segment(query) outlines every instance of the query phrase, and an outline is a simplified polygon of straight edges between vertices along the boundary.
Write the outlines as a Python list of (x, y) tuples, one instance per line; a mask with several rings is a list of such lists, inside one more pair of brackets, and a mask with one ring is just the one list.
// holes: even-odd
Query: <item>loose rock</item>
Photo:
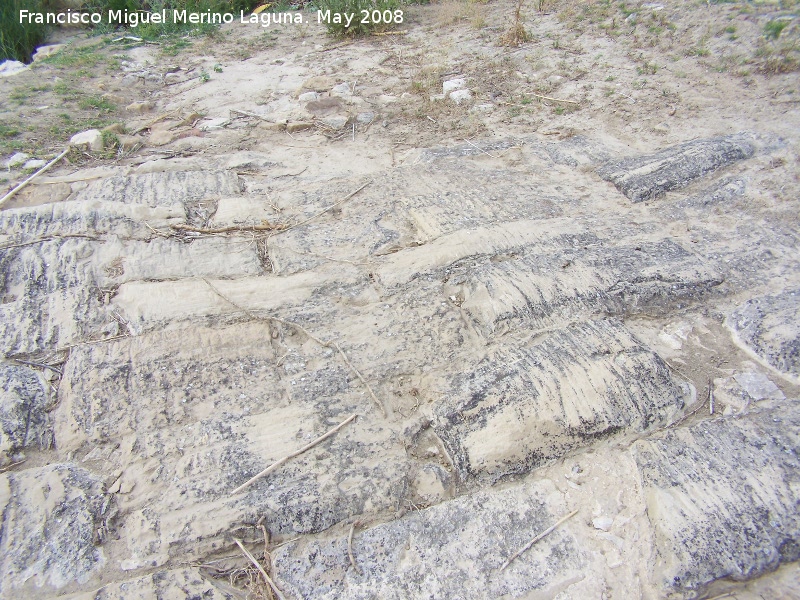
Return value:
[(72, 136), (70, 143), (71, 146), (79, 147), (84, 146), (94, 152), (101, 152), (104, 148), (104, 144), (102, 134), (99, 130), (95, 129), (84, 131)]

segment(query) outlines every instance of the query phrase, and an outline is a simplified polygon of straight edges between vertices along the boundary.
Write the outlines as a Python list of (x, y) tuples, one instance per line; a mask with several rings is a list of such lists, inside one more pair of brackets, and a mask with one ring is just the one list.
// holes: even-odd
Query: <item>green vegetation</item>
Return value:
[(15, 127), (2, 123), (0, 123), (0, 138), (7, 139), (17, 137), (20, 133), (19, 129)]
[(114, 105), (104, 98), (96, 96), (89, 96), (91, 97), (82, 98), (78, 104), (79, 108), (86, 110), (96, 110), (100, 112), (107, 112), (105, 113), (113, 112), (116, 108)]
[(789, 25), (789, 20), (777, 19), (768, 22), (764, 27), (764, 31), (765, 35), (768, 39), (778, 39), (785, 28)]
[(43, 5), (42, 0), (0, 0), (0, 60), (11, 59), (27, 63), (31, 61), (31, 55), (35, 48), (44, 41), (47, 31), (45, 25), (27, 24), (20, 24), (17, 16), (20, 9), (27, 9), (33, 11), (41, 11)]

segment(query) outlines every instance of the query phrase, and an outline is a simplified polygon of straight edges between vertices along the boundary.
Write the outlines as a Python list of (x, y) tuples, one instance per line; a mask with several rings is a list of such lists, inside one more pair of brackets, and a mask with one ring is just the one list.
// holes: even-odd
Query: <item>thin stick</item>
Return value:
[(4, 473), (14, 467), (24, 463), (28, 459), (23, 459), (23, 460), (16, 462), (15, 462), (4, 467), (0, 468), (0, 473)]
[(234, 495), (242, 491), (256, 481), (272, 472), (292, 458), (296, 457), (337, 433), (342, 428), (355, 419), (359, 415), (353, 414), (338, 425), (302, 448), (280, 459), (265, 469), (231, 492)]
[(259, 571), (267, 583), (275, 593), (279, 600), (286, 600), (282, 594), (274, 582), (255, 558), (244, 546), (242, 542), (237, 538), (233, 539), (245, 555)]
[(276, 233), (283, 233), (297, 227), (304, 225), (344, 203), (350, 199), (366, 187), (372, 183), (371, 179), (365, 183), (360, 187), (346, 196), (345, 198), (303, 221), (292, 225)]
[(579, 102), (575, 101), (568, 100), (555, 98), (534, 93), (530, 94), (537, 98), (544, 100), (579, 105)]
[(713, 387), (713, 383), (714, 382), (709, 379), (708, 386), (709, 384), (709, 414), (712, 415), (714, 414), (714, 400)]
[(408, 34), (406, 30), (402, 30), (400, 31), (375, 32), (372, 33), (373, 36), (383, 36), (400, 35), (404, 35)]
[[(699, 401), (693, 410), (685, 415), (677, 421), (672, 423), (667, 426), (669, 428), (674, 427), (681, 424), (697, 413), (701, 409), (705, 406), (706, 402), (704, 401)], [(713, 404), (713, 400), (712, 383), (709, 379), (708, 388), (708, 400), (710, 408)]]
[(350, 368), (365, 387), (376, 405), (381, 409), (385, 417), (388, 417), (386, 409), (382, 402), (375, 395), (371, 387), (357, 369), (356, 369), (336, 342), (332, 342), (332, 344), (340, 354), (345, 362)]
[(246, 116), (256, 118), (272, 123), (274, 123), (274, 120), (262, 115), (237, 109), (230, 109), (230, 112), (241, 114)]
[(286, 177), (294, 177), (299, 175), (306, 171), (308, 169), (308, 165), (306, 165), (303, 169), (296, 173), (287, 173), (280, 175), (275, 176), (274, 179), (276, 179)]
[(362, 574), (361, 570), (356, 563), (352, 549), (352, 544), (355, 528), (359, 524), (358, 520), (351, 524), (351, 526), (348, 537), (348, 545), (347, 549), (350, 562), (354, 570), (360, 575)]
[(371, 397), (375, 403), (382, 411), (385, 417), (389, 415), (384, 404), (377, 398), (372, 389), (360, 372), (358, 371), (335, 341), (331, 341), (327, 342), (315, 336), (305, 328), (296, 323), (272, 316), (261, 317), (249, 310), (241, 306), (223, 294), (204, 277), (203, 280), (215, 294), (254, 320), (264, 320), (276, 322), (286, 326), (292, 327), (300, 331), (310, 339), (324, 347), (330, 348), (331, 346), (335, 347), (342, 357), (347, 365), (366, 388)]
[(12, 358), (11, 360), (21, 364), (51, 370), (57, 373), (58, 375), (63, 376), (62, 370), (54, 366), (43, 363), (21, 360), (23, 359)]
[(579, 512), (577, 509), (576, 510), (563, 517), (553, 525), (536, 536), (504, 563), (500, 570), (501, 572), (507, 568), (512, 562), (536, 543), (548, 535), (563, 523)]
[(499, 157), (490, 153), (484, 149), (479, 147), (470, 140), (466, 139), (465, 141), (481, 152), (493, 158), (499, 158)]
[(0, 206), (1, 206), (18, 192), (24, 188), (39, 175), (45, 172), (62, 159), (69, 152), (69, 148), (66, 148), (63, 152), (24, 181), (10, 191), (0, 199)]
[(186, 224), (174, 224), (170, 225), (171, 228), (180, 231), (184, 231), (208, 234), (214, 234), (232, 232), (270, 231), (277, 230), (281, 230), (282, 225), (274, 225), (267, 223), (260, 225), (241, 225), (212, 228), (207, 228), (197, 227)]

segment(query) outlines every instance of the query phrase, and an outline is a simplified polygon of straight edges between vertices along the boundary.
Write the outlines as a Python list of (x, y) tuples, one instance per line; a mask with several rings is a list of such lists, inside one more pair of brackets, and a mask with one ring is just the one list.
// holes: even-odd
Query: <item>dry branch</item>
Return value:
[(274, 582), (255, 558), (244, 546), (242, 542), (238, 538), (234, 538), (234, 540), (241, 550), (250, 561), (259, 571), (264, 578), (266, 582), (275, 593), (279, 600), (286, 600)]
[(355, 521), (351, 526), (348, 537), (348, 543), (347, 547), (348, 555), (350, 562), (354, 570), (360, 575), (361, 571), (356, 562), (354, 556), (352, 549), (352, 543), (355, 529), (359, 522)]
[(332, 344), (340, 354), (345, 362), (361, 382), (367, 389), (373, 401), (383, 412), (384, 416), (388, 416), (386, 409), (382, 402), (378, 399), (369, 385), (361, 374), (349, 360), (345, 354), (336, 342), (332, 342)]
[(213, 234), (235, 232), (241, 232), (276, 231), (280, 231), (286, 227), (283, 225), (274, 225), (269, 223), (265, 223), (260, 225), (240, 225), (211, 228), (196, 227), (186, 224), (173, 224), (169, 226), (174, 230), (207, 234)]
[(36, 177), (45, 172), (58, 162), (69, 152), (69, 147), (55, 158), (36, 172), (33, 174), (20, 184), (11, 190), (4, 196), (0, 200), (0, 207), (8, 200), (34, 180)]
[(298, 456), (332, 436), (345, 426), (356, 418), (358, 414), (353, 414), (341, 423), (324, 434), (302, 448), (280, 459), (265, 469), (231, 492), (231, 494), (236, 494), (248, 487), (254, 482), (267, 475), (292, 458)]
[(341, 200), (310, 217), (300, 222), (294, 224), (276, 233), (282, 233), (303, 225), (334, 209), (350, 199), (366, 187), (372, 183), (371, 179), (357, 189), (349, 194)]
[(343, 351), (334, 340), (327, 342), (317, 337), (300, 325), (296, 323), (271, 316), (266, 316), (262, 317), (241, 306), (223, 294), (205, 278), (202, 279), (214, 293), (237, 309), (243, 312), (254, 320), (263, 320), (276, 322), (296, 329), (300, 331), (310, 339), (324, 347), (333, 347), (340, 353), (346, 364), (366, 388), (369, 394), (375, 403), (382, 411), (385, 417), (389, 415), (385, 406), (377, 397), (374, 393), (371, 387), (362, 375), (351, 362)]
[(237, 109), (230, 109), (230, 112), (237, 113), (246, 116), (260, 119), (270, 123), (275, 123), (274, 119), (265, 116), (250, 112)]
[(500, 570), (501, 572), (507, 568), (512, 562), (536, 543), (548, 535), (563, 523), (579, 512), (579, 510), (575, 510), (562, 518), (553, 525), (536, 536), (506, 561)]
[(552, 101), (556, 102), (565, 103), (576, 105), (579, 105), (579, 102), (568, 100), (555, 98), (534, 93), (530, 94), (537, 98), (544, 100)]

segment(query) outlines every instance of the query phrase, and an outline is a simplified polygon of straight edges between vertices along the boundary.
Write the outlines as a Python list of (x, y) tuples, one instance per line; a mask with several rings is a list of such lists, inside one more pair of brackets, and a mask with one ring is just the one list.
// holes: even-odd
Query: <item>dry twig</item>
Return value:
[(278, 460), (268, 467), (231, 492), (231, 494), (236, 494), (248, 487), (256, 481), (272, 472), (292, 458), (296, 457), (337, 433), (341, 429), (356, 418), (358, 414), (353, 414), (341, 423), (324, 434), (302, 448)]
[(60, 376), (64, 376), (62, 370), (55, 366), (43, 363), (28, 361), (16, 358), (11, 358), (11, 360), (24, 365), (46, 369), (52, 370)]
[(507, 568), (512, 562), (536, 543), (548, 535), (563, 523), (579, 512), (579, 510), (575, 510), (562, 518), (553, 525), (536, 536), (506, 561), (500, 570), (501, 572)]
[(575, 105), (579, 105), (579, 102), (570, 100), (560, 99), (555, 98), (534, 93), (531, 93), (531, 95), (537, 98), (544, 100), (562, 103), (566, 103)]
[(274, 123), (275, 121), (268, 117), (254, 113), (237, 109), (230, 109), (230, 112), (237, 113), (246, 116), (256, 118), (263, 120), (267, 122)]
[(245, 232), (243, 233), (258, 231), (280, 231), (286, 227), (283, 225), (274, 225), (267, 222), (260, 225), (239, 225), (211, 228), (206, 228), (193, 226), (186, 224), (174, 224), (170, 225), (171, 228), (180, 231), (184, 231), (205, 234), (213, 234), (233, 232)]
[(4, 467), (0, 468), (0, 473), (4, 473), (16, 466), (17, 466), (24, 463), (28, 459), (23, 459), (23, 460), (16, 462), (15, 462)]
[(69, 151), (69, 147), (55, 158), (10, 191), (0, 199), (0, 207), (18, 192), (25, 188), (29, 184), (37, 177), (48, 170), (63, 158)]
[(491, 157), (496, 159), (500, 157), (497, 156), (492, 154), (486, 150), (475, 144), (470, 140), (469, 139), (465, 139), (466, 142), (481, 152)]
[(233, 539), (245, 555), (259, 571), (269, 586), (275, 593), (279, 600), (286, 600), (274, 582), (255, 558), (244, 546), (242, 542), (237, 538)]
[(340, 354), (347, 365), (366, 388), (375, 404), (382, 410), (384, 416), (388, 416), (386, 409), (382, 402), (377, 398), (370, 386), (361, 374), (350, 361), (336, 342), (332, 342), (332, 344)]
[(339, 206), (347, 201), (357, 194), (366, 187), (372, 183), (371, 179), (357, 189), (349, 194), (341, 200), (308, 218), (300, 222), (296, 223), (275, 233), (283, 233), (292, 229), (306, 224)]
[(355, 571), (360, 575), (362, 574), (361, 570), (355, 561), (354, 555), (352, 549), (352, 543), (355, 529), (358, 524), (359, 526), (359, 522), (357, 519), (351, 526), (348, 537), (348, 544), (347, 549), (350, 562)]

